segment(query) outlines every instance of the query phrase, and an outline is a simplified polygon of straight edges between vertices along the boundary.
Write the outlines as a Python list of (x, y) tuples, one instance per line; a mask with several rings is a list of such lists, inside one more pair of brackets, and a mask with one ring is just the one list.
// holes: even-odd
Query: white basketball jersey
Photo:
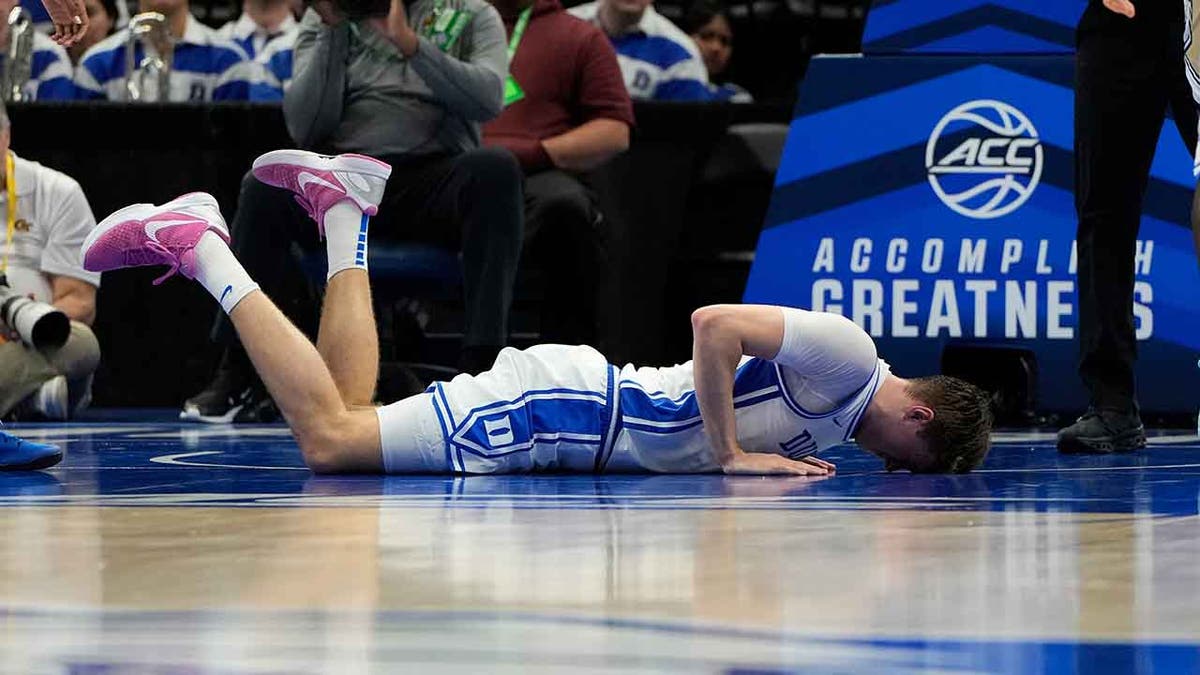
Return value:
[[(491, 370), (474, 377), (462, 375), (449, 382), (435, 383), (419, 401), (407, 400), (379, 410), (386, 468), (391, 472), (519, 473), (549, 471), (695, 473), (720, 471), (698, 407), (692, 362), (668, 368), (613, 367), (598, 351), (586, 346), (538, 345), (525, 350), (504, 349)], [(890, 372), (868, 335), (850, 321), (837, 315), (783, 308), (784, 338), (774, 361), (743, 357), (735, 374), (733, 395), (738, 440), (743, 450), (801, 458), (849, 441), (869, 404)]]
[[(667, 368), (635, 368), (627, 365), (619, 374), (619, 431), (609, 457), (599, 463), (606, 472), (644, 472), (691, 473), (720, 471), (702, 421), (695, 392), (692, 363)], [(738, 442), (745, 451), (781, 454), (796, 460), (849, 441), (866, 408), (891, 370), (887, 363), (879, 359), (873, 373), (864, 385), (833, 410), (823, 413), (809, 412), (798, 404), (790, 383), (802, 378), (773, 362), (748, 357), (741, 362), (735, 376), (734, 399)]]

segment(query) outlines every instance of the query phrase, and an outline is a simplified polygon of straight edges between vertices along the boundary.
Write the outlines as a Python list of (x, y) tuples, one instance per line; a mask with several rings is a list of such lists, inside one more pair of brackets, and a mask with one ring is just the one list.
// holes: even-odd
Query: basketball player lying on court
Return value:
[(357, 154), (328, 157), (300, 151), (275, 151), (256, 159), (253, 170), (259, 181), (294, 192), (328, 243), (328, 284), (315, 348), (263, 294), (230, 251), (228, 231), (213, 197), (202, 193), (187, 194), (163, 205), (138, 204), (120, 210), (101, 222), (83, 244), (84, 267), (95, 272), (160, 263), (204, 285), (229, 315), (257, 371), (291, 427), (307, 465), (318, 473), (351, 472), (423, 473), (628, 472), (826, 475), (835, 467), (814, 454), (850, 440), (883, 459), (888, 470), (965, 473), (979, 464), (988, 450), (991, 421), (987, 395), (970, 384), (943, 376), (905, 380), (891, 374), (866, 333), (842, 316), (769, 306), (711, 306), (694, 312), (694, 361), (669, 368), (618, 368), (589, 346), (545, 345), (502, 351), (490, 371), (434, 384), (426, 392), (377, 409), (371, 406), (378, 369), (378, 348), (366, 262), (368, 218), (376, 213), (391, 167)]

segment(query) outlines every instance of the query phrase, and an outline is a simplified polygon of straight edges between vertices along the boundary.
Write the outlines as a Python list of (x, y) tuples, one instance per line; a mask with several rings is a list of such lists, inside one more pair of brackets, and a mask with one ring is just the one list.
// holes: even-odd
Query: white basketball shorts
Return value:
[(616, 371), (597, 350), (586, 346), (540, 345), (524, 350), (502, 349), (492, 369), (477, 376), (460, 375), (449, 382), (435, 383), (424, 393), (378, 409), (384, 466), (388, 473), (524, 473), (538, 471), (592, 472), (601, 469), (612, 450), (616, 421), (614, 400)]

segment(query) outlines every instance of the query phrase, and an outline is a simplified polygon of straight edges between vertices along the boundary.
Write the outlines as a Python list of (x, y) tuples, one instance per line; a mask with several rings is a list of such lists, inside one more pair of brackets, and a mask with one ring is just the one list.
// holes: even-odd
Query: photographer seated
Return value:
[[(2, 211), (5, 215), (5, 233), (0, 242), (0, 269), (8, 281), (0, 289), (0, 417), (66, 419), (86, 406), (90, 398), (91, 379), (100, 361), (99, 345), (90, 327), (95, 315), (95, 298), (101, 275), (83, 270), (79, 250), (86, 236), (95, 225), (95, 219), (80, 186), (68, 176), (10, 153), (10, 122), (0, 104), (0, 150), (3, 192)], [(48, 340), (61, 346), (48, 345), (32, 328), (36, 318), (39, 332), (51, 326), (56, 318), (61, 321), (64, 340)], [(61, 315), (53, 316), (55, 308), (70, 318), (69, 327)]]

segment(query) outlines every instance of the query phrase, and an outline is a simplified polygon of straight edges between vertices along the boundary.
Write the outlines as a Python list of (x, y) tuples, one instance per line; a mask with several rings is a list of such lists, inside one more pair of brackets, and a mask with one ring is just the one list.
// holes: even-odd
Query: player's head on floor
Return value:
[(884, 460), (887, 471), (902, 469), (917, 473), (966, 473), (977, 467), (989, 451), (992, 425), (991, 397), (981, 389), (957, 378), (938, 375), (911, 379), (889, 378), (880, 389), (856, 431), (855, 439), (861, 447)]

